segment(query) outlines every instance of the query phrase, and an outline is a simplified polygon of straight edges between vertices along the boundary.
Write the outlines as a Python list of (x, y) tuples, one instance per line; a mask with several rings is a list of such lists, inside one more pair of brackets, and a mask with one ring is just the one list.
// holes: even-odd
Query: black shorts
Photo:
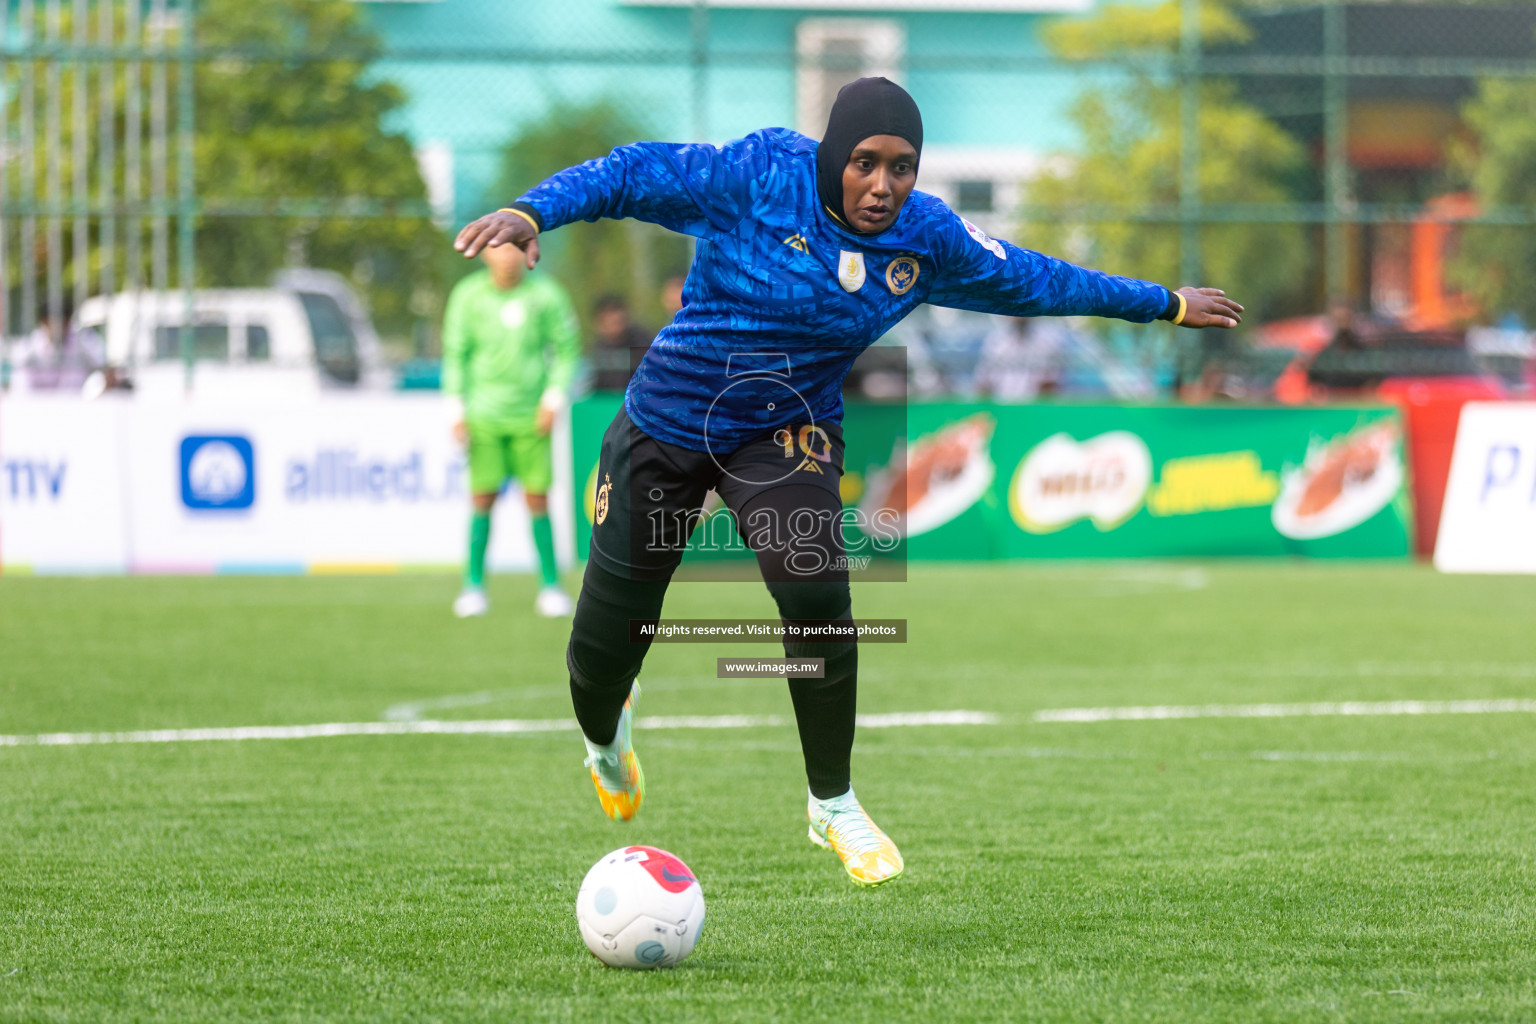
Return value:
[[(848, 578), (843, 556), (840, 485), (844, 463), (843, 433), (837, 424), (793, 424), (768, 431), (726, 455), (682, 448), (656, 439), (638, 429), (621, 408), (605, 434), (600, 454), (590, 558), (602, 568), (627, 579), (666, 580), (673, 574), (702, 515), (706, 493), (714, 489), (735, 517), (735, 533), (759, 554), (759, 564), (796, 580)], [(709, 517), (710, 529), (725, 517)]]

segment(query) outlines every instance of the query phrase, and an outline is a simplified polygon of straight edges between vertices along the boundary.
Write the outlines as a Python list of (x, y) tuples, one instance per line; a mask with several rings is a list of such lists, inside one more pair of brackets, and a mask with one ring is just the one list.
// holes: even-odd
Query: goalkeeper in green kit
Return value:
[(449, 402), (455, 436), (467, 451), (472, 507), (464, 586), (453, 607), (459, 617), (485, 615), (489, 606), (484, 587), (485, 562), (490, 537), (492, 509), (505, 483), (515, 477), (526, 497), (541, 578), (535, 609), (547, 617), (570, 615), (573, 602), (559, 586), (547, 497), (552, 480), (551, 429), (565, 401), (579, 355), (579, 328), (572, 305), (562, 286), (546, 275), (528, 277), (522, 252), (513, 246), (489, 247), (480, 255), (487, 267), (459, 281), (450, 295), (444, 319), (442, 389)]

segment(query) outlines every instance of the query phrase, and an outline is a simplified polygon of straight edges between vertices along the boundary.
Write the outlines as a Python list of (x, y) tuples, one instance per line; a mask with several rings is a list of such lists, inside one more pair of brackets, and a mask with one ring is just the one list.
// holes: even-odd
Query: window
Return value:
[(339, 382), (356, 383), (360, 376), (360, 370), (357, 341), (350, 322), (335, 298), (323, 293), (305, 291), (298, 294), (307, 316), (314, 340), (316, 359), (326, 374)]
[(956, 183), (956, 210), (962, 213), (989, 213), (993, 211), (994, 205), (993, 195), (994, 183), (990, 180), (961, 180)]
[[(227, 361), (229, 357), (229, 325), (225, 323), (204, 322), (194, 324), (192, 331), (192, 352), (195, 359), (211, 361)], [(160, 360), (175, 360), (181, 358), (181, 325), (156, 325), (154, 333), (155, 359)]]
[(270, 360), (270, 339), (268, 329), (262, 324), (249, 323), (246, 328), (246, 362), (263, 362)]
[(905, 43), (904, 29), (899, 22), (876, 19), (829, 19), (811, 18), (798, 23), (796, 39), (797, 65), (796, 81), (798, 126), (801, 131), (818, 139), (823, 133), (832, 104), (841, 86), (861, 77), (880, 76), (899, 81)]

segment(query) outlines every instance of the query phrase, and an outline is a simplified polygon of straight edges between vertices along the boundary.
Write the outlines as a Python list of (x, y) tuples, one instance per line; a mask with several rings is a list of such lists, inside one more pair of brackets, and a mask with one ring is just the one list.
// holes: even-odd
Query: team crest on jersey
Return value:
[(838, 265), (838, 281), (847, 292), (856, 292), (862, 287), (866, 279), (866, 272), (863, 254), (840, 249)]
[(515, 330), (523, 326), (527, 319), (527, 311), (521, 299), (511, 299), (503, 304), (500, 311), (500, 319), (505, 327)]
[(1001, 260), (1006, 260), (1007, 256), (1006, 251), (999, 242), (991, 238), (968, 220), (962, 217), (962, 223), (970, 237)]
[(803, 253), (809, 253), (808, 242), (802, 234), (796, 233), (784, 239), (782, 243)]
[(595, 522), (600, 525), (605, 521), (609, 510), (611, 486), (610, 475), (604, 473), (604, 483), (597, 490), (594, 506), (595, 510)]
[(892, 294), (899, 296), (905, 294), (913, 288), (918, 278), (919, 268), (917, 260), (911, 256), (898, 256), (889, 263), (885, 272), (885, 281)]

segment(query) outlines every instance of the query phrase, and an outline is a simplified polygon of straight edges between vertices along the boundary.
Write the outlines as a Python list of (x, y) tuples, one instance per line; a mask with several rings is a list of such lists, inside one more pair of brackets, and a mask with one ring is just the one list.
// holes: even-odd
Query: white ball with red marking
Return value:
[(615, 850), (601, 858), (587, 873), (577, 894), (576, 911), (580, 934), (595, 957), (613, 967), (641, 969), (674, 966), (693, 950), (705, 920), (705, 905), (701, 888), (692, 871), (672, 853), (652, 847), (635, 845)]

